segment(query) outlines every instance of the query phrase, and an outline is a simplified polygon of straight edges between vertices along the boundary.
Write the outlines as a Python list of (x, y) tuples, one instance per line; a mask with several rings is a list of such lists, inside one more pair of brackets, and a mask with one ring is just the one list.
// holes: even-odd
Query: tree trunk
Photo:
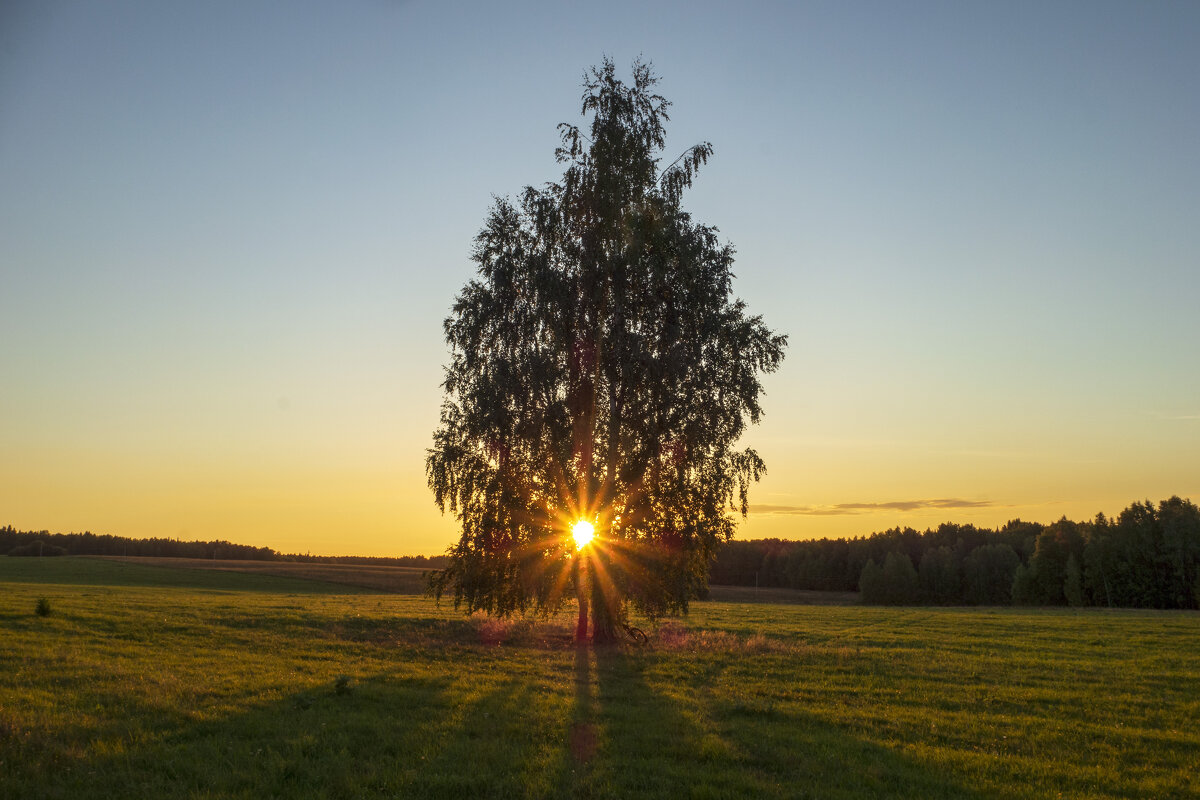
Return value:
[(581, 556), (577, 555), (575, 559), (575, 578), (578, 607), (578, 617), (575, 638), (576, 643), (586, 642), (588, 638), (588, 596), (586, 576), (586, 566), (583, 562)]
[(581, 588), (578, 592), (578, 617), (575, 638), (575, 642), (586, 642), (588, 637), (588, 601), (586, 595)]
[(592, 586), (593, 613), (592, 626), (592, 640), (594, 644), (608, 644), (616, 641), (615, 618), (614, 609), (611, 603), (611, 598), (605, 596), (604, 591), (597, 580)]

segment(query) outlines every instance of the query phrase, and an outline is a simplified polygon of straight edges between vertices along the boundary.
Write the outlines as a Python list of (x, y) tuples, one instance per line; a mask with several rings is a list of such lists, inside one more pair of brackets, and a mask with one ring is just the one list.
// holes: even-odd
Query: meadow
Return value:
[[(695, 604), (690, 616), (657, 626), (648, 645), (594, 650), (570, 643), (571, 618), (503, 623), (460, 615), (417, 594), (327, 582), (314, 573), (282, 575), (79, 558), (0, 558), (0, 797), (27, 798), (507, 797), (1110, 798), (1200, 797), (1200, 613), (993, 608), (890, 609), (855, 605), (761, 602), (749, 594)], [(388, 585), (411, 592), (420, 582), (411, 574)], [(50, 613), (35, 613), (43, 598)]]

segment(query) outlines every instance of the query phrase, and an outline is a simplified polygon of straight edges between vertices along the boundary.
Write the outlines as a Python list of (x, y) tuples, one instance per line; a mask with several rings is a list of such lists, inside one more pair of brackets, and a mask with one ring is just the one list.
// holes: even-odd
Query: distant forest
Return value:
[(1132, 504), (1113, 521), (1100, 514), (1091, 522), (1075, 522), (1064, 518), (1050, 525), (1014, 520), (997, 530), (947, 523), (921, 533), (911, 528), (895, 528), (865, 537), (795, 541), (772, 539), (729, 542), (721, 548), (710, 574), (711, 584), (861, 592), (863, 603), (899, 605), (1053, 605), (1197, 609), (1200, 605), (1200, 509), (1189, 501), (1174, 496), (1155, 507), (1150, 501)]
[[(1101, 514), (1088, 523), (1062, 519), (1049, 525), (1013, 519), (998, 530), (948, 523), (920, 532), (910, 528), (895, 528), (863, 537), (798, 541), (771, 539), (728, 542), (722, 546), (710, 571), (710, 584), (773, 587), (826, 591), (861, 591), (863, 603), (902, 605), (1053, 605), (1200, 609), (1200, 509), (1189, 500), (1173, 497), (1158, 504), (1134, 502), (1113, 521)], [(447, 556), (360, 557), (278, 553), (272, 549), (219, 541), (183, 541), (171, 539), (137, 539), (108, 535), (19, 531), (10, 526), (0, 528), (0, 553), (16, 556), (89, 555), (169, 557), (388, 565), (440, 569)]]
[(270, 548), (236, 544), (225, 541), (186, 541), (162, 538), (138, 539), (109, 535), (98, 535), (90, 532), (61, 534), (44, 531), (18, 531), (11, 526), (0, 527), (0, 552), (13, 556), (91, 555), (118, 556), (195, 558), (201, 559), (336, 563), (418, 567), (436, 569), (442, 567), (446, 560), (445, 556), (368, 557), (364, 556), (316, 556), (308, 554), (282, 554)]

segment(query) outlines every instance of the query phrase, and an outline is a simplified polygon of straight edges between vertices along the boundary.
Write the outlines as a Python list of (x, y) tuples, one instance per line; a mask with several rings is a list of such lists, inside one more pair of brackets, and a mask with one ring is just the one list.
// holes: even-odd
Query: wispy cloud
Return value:
[(883, 511), (913, 511), (925, 509), (960, 509), (997, 507), (996, 503), (989, 500), (967, 500), (955, 498), (912, 500), (869, 503), (845, 503), (829, 505), (800, 505), (754, 504), (749, 507), (752, 514), (775, 515), (831, 516), (853, 515)]
[(1200, 413), (1190, 414), (1170, 414), (1156, 413), (1154, 416), (1160, 420), (1175, 421), (1200, 420)]

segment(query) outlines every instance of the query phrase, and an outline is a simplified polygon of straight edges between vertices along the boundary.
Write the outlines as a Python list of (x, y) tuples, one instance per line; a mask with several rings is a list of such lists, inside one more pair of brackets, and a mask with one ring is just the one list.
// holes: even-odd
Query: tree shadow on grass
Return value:
[(594, 793), (597, 784), (598, 750), (600, 743), (600, 711), (596, 696), (594, 654), (590, 647), (580, 644), (574, 646), (574, 660), (571, 678), (571, 703), (559, 750), (554, 781), (557, 797), (578, 797), (601, 796)]
[(27, 798), (188, 798), (553, 797), (551, 764), (559, 749), (569, 701), (543, 679), (539, 654), (555, 655), (561, 662), (566, 653), (480, 644), (478, 626), (417, 623), (391, 626), (362, 623), (342, 632), (348, 639), (393, 645), (396, 670), (358, 679), (334, 680), (255, 706), (251, 696), (231, 700), (242, 709), (199, 721), (185, 709), (170, 709), (156, 719), (153, 709), (111, 708), (112, 725), (102, 721), (74, 731), (70, 746), (30, 747), (5, 742), (6, 732), (0, 724), (0, 772), (15, 763), (2, 795)]
[(30, 798), (229, 797), (263, 798), (395, 796), (407, 780), (421, 772), (424, 748), (448, 716), (449, 678), (381, 675), (359, 682), (327, 685), (230, 716), (197, 722), (180, 715), (162, 719), (160, 727), (140, 731), (133, 741), (109, 742), (100, 748), (81, 749), (76, 760), (60, 751), (53, 764), (18, 764), (11, 774), (14, 796)]
[(77, 753), (61, 752), (55, 764), (18, 763), (21, 749), (0, 747), (13, 796), (36, 798), (170, 798), (565, 797), (732, 798), (985, 797), (911, 757), (868, 741), (841, 725), (731, 691), (729, 667), (754, 655), (743, 653), (572, 648), (564, 642), (499, 647), (463, 642), (480, 634), (477, 626), (356, 623), (339, 632), (348, 640), (392, 644), (397, 669), (344, 683), (330, 682), (224, 716), (199, 721), (181, 709), (139, 729), (100, 748), (82, 743)]
[(614, 648), (576, 661), (576, 698), (570, 730), (588, 733), (568, 740), (560, 765), (559, 796), (586, 797), (739, 798), (961, 798), (982, 800), (985, 795), (908, 756), (863, 739), (848, 730), (815, 716), (730, 700), (716, 684), (724, 669), (722, 657), (688, 656), (683, 664), (668, 665), (676, 674), (662, 672), (662, 655)]

